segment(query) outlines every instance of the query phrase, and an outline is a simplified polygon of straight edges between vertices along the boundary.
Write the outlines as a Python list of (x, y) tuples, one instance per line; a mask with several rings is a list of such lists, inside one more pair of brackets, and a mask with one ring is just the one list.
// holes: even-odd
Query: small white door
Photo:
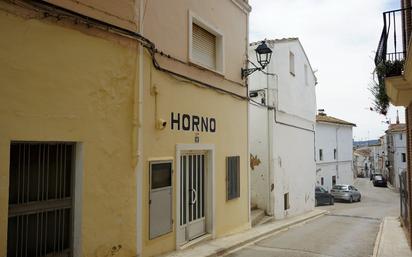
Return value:
[(184, 239), (182, 243), (186, 242), (205, 234), (206, 233), (205, 204), (205, 185), (206, 171), (205, 167), (206, 157), (205, 153), (191, 153), (189, 154), (185, 154), (180, 157), (180, 218), (179, 222), (180, 226), (179, 232), (182, 239)]
[(150, 162), (150, 197), (149, 204), (150, 206), (149, 211), (150, 239), (166, 234), (172, 231), (172, 161), (159, 161), (157, 162)]

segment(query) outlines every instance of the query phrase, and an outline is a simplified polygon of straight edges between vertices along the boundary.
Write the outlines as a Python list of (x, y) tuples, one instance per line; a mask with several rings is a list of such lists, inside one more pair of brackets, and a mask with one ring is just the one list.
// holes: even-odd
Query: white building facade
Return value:
[(334, 184), (353, 184), (354, 175), (352, 153), (353, 149), (352, 134), (352, 128), (356, 125), (321, 113), (317, 115), (316, 130), (316, 184), (323, 186), (326, 190), (330, 190)]
[(397, 189), (399, 189), (400, 184), (399, 180), (399, 176), (401, 172), (405, 171), (407, 166), (406, 145), (406, 124), (391, 124), (386, 132), (387, 147), (387, 151), (388, 157), (387, 164), (389, 172), (388, 173), (388, 179), (389, 183)]
[[(251, 202), (259, 208), (265, 210), (266, 214), (278, 219), (312, 210), (314, 206), (315, 168), (314, 143), (314, 134), (316, 111), (316, 97), (315, 92), (316, 78), (302, 46), (297, 38), (273, 40), (265, 41), (273, 52), (271, 61), (264, 73), (256, 72), (249, 76), (250, 97), (253, 101), (250, 107), (250, 127), (251, 179)], [(254, 50), (258, 43), (252, 43), (249, 52), (249, 58), (256, 63)]]

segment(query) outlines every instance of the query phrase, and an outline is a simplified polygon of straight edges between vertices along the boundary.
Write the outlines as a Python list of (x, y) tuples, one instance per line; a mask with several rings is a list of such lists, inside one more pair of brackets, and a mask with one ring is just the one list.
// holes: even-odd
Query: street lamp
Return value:
[(257, 62), (259, 63), (261, 67), (257, 67), (255, 64), (255, 68), (245, 69), (241, 68), (241, 74), (243, 80), (245, 78), (254, 72), (258, 70), (262, 70), (270, 63), (272, 52), (272, 50), (267, 46), (265, 41), (262, 41), (260, 45), (255, 49)]

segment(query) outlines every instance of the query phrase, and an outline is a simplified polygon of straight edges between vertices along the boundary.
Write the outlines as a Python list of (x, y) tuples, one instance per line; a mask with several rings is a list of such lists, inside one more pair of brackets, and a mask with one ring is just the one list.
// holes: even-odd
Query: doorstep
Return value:
[(412, 252), (407, 241), (406, 236), (401, 225), (399, 218), (395, 217), (385, 217), (382, 222), (376, 240), (374, 250), (373, 257), (412, 257)]
[(329, 212), (325, 210), (314, 209), (315, 210), (299, 215), (256, 226), (248, 230), (212, 240), (204, 242), (190, 248), (175, 251), (161, 256), (166, 257), (202, 257), (221, 256), (237, 249), (243, 246), (268, 236), (272, 234), (286, 229), (292, 226), (321, 216)]

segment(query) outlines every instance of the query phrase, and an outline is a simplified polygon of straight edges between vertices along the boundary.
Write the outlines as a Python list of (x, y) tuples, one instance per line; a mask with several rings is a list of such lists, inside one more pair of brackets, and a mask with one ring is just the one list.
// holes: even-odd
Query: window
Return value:
[(305, 85), (309, 85), (308, 76), (308, 65), (305, 64), (304, 67), (304, 71), (305, 81)]
[(208, 69), (215, 71), (219, 73), (223, 73), (223, 36), (218, 30), (213, 28), (204, 21), (199, 18), (194, 16), (193, 12), (189, 12), (189, 22), (190, 26), (189, 33), (189, 58), (190, 62)]
[(240, 197), (240, 156), (229, 156), (231, 157), (227, 157), (227, 200), (235, 199), (236, 198)]
[(402, 162), (406, 162), (406, 153), (402, 153)]
[(321, 177), (321, 185), (324, 185), (324, 179), (325, 178)]
[(336, 176), (332, 176), (332, 186), (336, 185)]
[(289, 62), (290, 74), (294, 76), (295, 76), (295, 57), (293, 53), (291, 52), (289, 52)]
[(285, 193), (284, 196), (284, 210), (288, 210), (290, 208), (289, 197), (289, 193)]
[(323, 161), (323, 150), (321, 149), (319, 149), (319, 160), (322, 161)]
[(59, 142), (52, 143), (42, 142), (27, 143), (23, 142), (13, 142), (10, 146), (10, 176), (7, 243), (7, 256), (22, 256), (24, 252), (26, 256), (69, 256), (72, 251), (72, 244), (71, 240), (73, 235), (72, 224), (73, 220), (74, 162), (75, 145), (71, 143)]
[(334, 160), (338, 159), (337, 158), (337, 150), (335, 147), (334, 152)]

